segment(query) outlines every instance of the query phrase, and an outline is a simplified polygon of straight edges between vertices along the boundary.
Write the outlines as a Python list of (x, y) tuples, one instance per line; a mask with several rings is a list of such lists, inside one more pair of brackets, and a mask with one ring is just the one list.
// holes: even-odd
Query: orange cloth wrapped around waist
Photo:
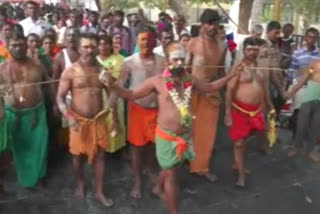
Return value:
[(129, 102), (131, 103), (128, 103), (128, 126), (127, 139), (132, 145), (137, 146), (144, 146), (151, 142), (154, 142), (155, 138), (155, 132), (157, 124), (158, 110), (157, 108), (145, 108), (133, 102)]
[(70, 140), (69, 144), (70, 148), (70, 153), (74, 155), (79, 155), (83, 154), (88, 156), (88, 162), (92, 165), (99, 146), (101, 148), (104, 150), (107, 149), (108, 144), (107, 142), (108, 138), (107, 131), (107, 127), (105, 121), (106, 116), (109, 112), (109, 109), (99, 112), (95, 117), (91, 119), (83, 117), (71, 110), (70, 113), (75, 119), (79, 126), (77, 131), (70, 129)]
[(179, 136), (175, 136), (171, 135), (163, 130), (159, 127), (157, 127), (156, 130), (156, 136), (166, 141), (171, 142), (176, 142), (177, 144), (176, 152), (178, 159), (181, 159), (183, 154), (183, 153), (188, 151), (189, 147), (188, 143), (183, 138)]

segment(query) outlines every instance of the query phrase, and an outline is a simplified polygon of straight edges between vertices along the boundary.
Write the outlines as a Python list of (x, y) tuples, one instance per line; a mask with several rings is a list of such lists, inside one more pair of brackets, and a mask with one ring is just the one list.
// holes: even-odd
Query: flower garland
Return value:
[(186, 127), (190, 127), (192, 123), (192, 116), (189, 110), (189, 107), (191, 98), (192, 84), (192, 80), (190, 76), (186, 75), (186, 72), (182, 77), (183, 85), (184, 89), (183, 98), (180, 97), (175, 87), (175, 83), (169, 68), (166, 68), (163, 73), (163, 77), (165, 78), (166, 86), (173, 101), (177, 108), (178, 108), (181, 118), (180, 124)]

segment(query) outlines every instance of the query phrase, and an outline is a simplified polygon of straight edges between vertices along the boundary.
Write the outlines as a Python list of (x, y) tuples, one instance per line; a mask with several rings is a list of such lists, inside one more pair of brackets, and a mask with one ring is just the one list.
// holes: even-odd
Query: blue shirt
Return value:
[(309, 66), (310, 62), (317, 59), (320, 59), (319, 52), (319, 48), (315, 48), (311, 53), (306, 47), (304, 47), (300, 49), (295, 51), (292, 56), (292, 59), (290, 67), (287, 74), (287, 78), (290, 83), (292, 82), (294, 78), (300, 78), (301, 75), (302, 74), (297, 71), (300, 69)]

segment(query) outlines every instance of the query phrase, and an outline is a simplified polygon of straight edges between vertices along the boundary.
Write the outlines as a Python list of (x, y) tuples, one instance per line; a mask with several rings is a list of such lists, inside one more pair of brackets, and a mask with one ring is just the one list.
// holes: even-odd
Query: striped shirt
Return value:
[(287, 79), (290, 83), (294, 80), (292, 79), (299, 78), (301, 75), (301, 73), (297, 71), (299, 71), (299, 69), (309, 66), (310, 62), (317, 59), (320, 59), (319, 52), (319, 48), (315, 48), (314, 50), (310, 52), (306, 47), (303, 47), (302, 49), (296, 50), (292, 56), (292, 59), (290, 67), (287, 74)]

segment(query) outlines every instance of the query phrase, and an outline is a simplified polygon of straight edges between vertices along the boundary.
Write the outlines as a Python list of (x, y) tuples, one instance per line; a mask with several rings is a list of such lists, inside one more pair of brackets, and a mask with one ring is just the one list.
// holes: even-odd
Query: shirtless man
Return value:
[[(24, 187), (34, 187), (46, 174), (48, 138), (48, 131), (46, 113), (44, 98), (49, 91), (42, 89), (48, 89), (49, 85), (27, 85), (37, 83), (48, 80), (48, 76), (45, 69), (31, 59), (26, 56), (27, 49), (26, 40), (24, 36), (20, 34), (14, 33), (9, 41), (9, 51), (13, 58), (0, 66), (1, 78), (6, 84), (12, 85), (13, 89), (11, 94), (5, 96), (5, 115), (8, 125), (9, 144), (12, 152), (19, 182)], [(49, 93), (54, 101), (53, 93)]]
[(53, 74), (53, 79), (60, 79), (60, 77), (63, 71), (67, 68), (73, 63), (77, 61), (79, 57), (78, 48), (78, 42), (80, 33), (78, 29), (73, 27), (69, 27), (66, 29), (65, 36), (65, 46), (66, 48), (64, 49), (56, 56), (54, 65)]
[(226, 107), (225, 124), (230, 127), (229, 132), (230, 137), (233, 142), (234, 158), (235, 164), (233, 168), (237, 169), (239, 173), (238, 181), (236, 183), (237, 187), (245, 187), (245, 153), (247, 145), (247, 139), (253, 131), (257, 131), (265, 135), (265, 122), (261, 107), (265, 103), (269, 110), (273, 110), (273, 106), (269, 97), (269, 93), (267, 93), (268, 88), (265, 82), (263, 74), (253, 69), (252, 67), (257, 67), (257, 59), (261, 43), (259, 38), (250, 37), (244, 40), (244, 59), (237, 65), (233, 67), (233, 70), (239, 70), (240, 74), (229, 82), (226, 97)]
[[(113, 200), (105, 197), (103, 190), (105, 164), (104, 153), (108, 145), (107, 140), (107, 133), (105, 120), (108, 110), (103, 110), (103, 105), (102, 94), (104, 87), (98, 78), (101, 68), (96, 60), (97, 48), (97, 39), (96, 35), (90, 34), (83, 34), (80, 39), (79, 49), (80, 57), (78, 61), (73, 64), (62, 73), (57, 95), (57, 99), (58, 107), (69, 123), (70, 131), (70, 137), (69, 146), (70, 152), (73, 156), (73, 166), (76, 177), (76, 187), (75, 196), (82, 198), (85, 196), (84, 164), (81, 156), (84, 155), (88, 157), (89, 164), (94, 164), (95, 174), (95, 179), (96, 197), (104, 206), (109, 207), (113, 205)], [(65, 99), (70, 90), (72, 95), (71, 107), (67, 106)]]
[[(218, 179), (215, 175), (210, 173), (210, 162), (215, 143), (216, 133), (218, 123), (221, 100), (219, 91), (214, 91), (213, 93), (204, 95), (195, 93), (192, 98), (192, 109), (196, 119), (193, 126), (193, 135), (194, 147), (196, 155), (196, 159), (190, 163), (190, 172), (204, 177), (213, 182)], [(192, 67), (192, 74), (201, 80), (209, 82), (219, 78), (224, 73), (224, 69), (216, 68), (212, 66), (224, 66), (225, 51), (225, 46), (221, 44), (218, 33), (218, 30), (220, 17), (217, 11), (209, 9), (206, 9), (201, 16), (201, 32), (199, 37), (194, 38), (189, 41), (187, 48), (189, 55), (186, 63)]]
[[(271, 117), (275, 117), (275, 111), (268, 91), (268, 87), (265, 80), (265, 76), (263, 72), (258, 72), (252, 67), (257, 67), (257, 58), (259, 54), (260, 46), (262, 44), (261, 39), (252, 37), (250, 37), (244, 40), (244, 58), (238, 65), (234, 66), (232, 70), (237, 70), (240, 72), (237, 78), (232, 79), (228, 84), (226, 98), (226, 107), (225, 124), (230, 127), (229, 132), (229, 136), (233, 142), (234, 158), (235, 163), (233, 167), (234, 169), (238, 170), (239, 175), (236, 183), (236, 187), (245, 187), (245, 181), (246, 173), (250, 173), (245, 167), (245, 154), (247, 146), (247, 138), (255, 131), (259, 132), (262, 140), (266, 141), (266, 131), (265, 133), (266, 124), (264, 115), (261, 108), (264, 106)], [(285, 94), (289, 98), (300, 89), (307, 80), (308, 77), (303, 79), (294, 88)]]
[(119, 95), (125, 99), (130, 100), (140, 99), (149, 95), (155, 93), (159, 104), (159, 114), (157, 118), (157, 127), (155, 137), (156, 141), (156, 154), (158, 162), (162, 169), (155, 186), (153, 192), (166, 201), (169, 207), (171, 214), (179, 214), (178, 203), (178, 169), (180, 164), (187, 160), (193, 160), (194, 154), (191, 137), (192, 129), (191, 130), (192, 120), (191, 107), (190, 103), (192, 87), (202, 93), (215, 91), (221, 89), (226, 84), (228, 80), (235, 76), (236, 72), (229, 72), (228, 75), (212, 83), (208, 83), (199, 80), (195, 77), (193, 77), (184, 69), (185, 53), (184, 47), (178, 42), (171, 42), (166, 49), (166, 53), (169, 67), (165, 68), (162, 74), (156, 75), (146, 80), (136, 88), (132, 90), (128, 90), (121, 88), (111, 80), (113, 78), (108, 74), (102, 80), (105, 84), (114, 90)]
[[(152, 148), (151, 142), (154, 142), (154, 137), (156, 126), (156, 122), (158, 111), (157, 106), (158, 108), (156, 93), (152, 93), (145, 97), (128, 103), (128, 128), (127, 139), (132, 146), (131, 149), (131, 161), (134, 177), (134, 184), (131, 192), (131, 196), (138, 199), (142, 197), (141, 188), (141, 168), (142, 157), (148, 156), (148, 160), (144, 161), (148, 163), (150, 169), (154, 158), (154, 150), (146, 151), (147, 148)], [(149, 27), (144, 27), (139, 33), (137, 43), (140, 49), (139, 53), (134, 54), (126, 59), (122, 67), (122, 70), (119, 78), (121, 86), (124, 86), (129, 78), (129, 88), (133, 88), (140, 85), (142, 83), (148, 78), (161, 73), (165, 65), (165, 58), (155, 54), (154, 55), (153, 50), (156, 44), (156, 35), (153, 29)]]

